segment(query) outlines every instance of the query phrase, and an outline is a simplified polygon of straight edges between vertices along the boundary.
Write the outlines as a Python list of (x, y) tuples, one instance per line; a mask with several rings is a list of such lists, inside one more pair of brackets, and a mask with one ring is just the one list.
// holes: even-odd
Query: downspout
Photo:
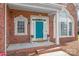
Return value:
[(4, 18), (5, 22), (4, 20), (5, 26), (5, 30), (4, 28), (5, 32), (4, 30), (5, 34), (5, 55), (7, 51), (6, 52), (7, 44), (7, 38), (6, 40), (7, 36), (7, 31), (6, 33), (7, 29), (7, 4), (5, 4), (5, 20)]

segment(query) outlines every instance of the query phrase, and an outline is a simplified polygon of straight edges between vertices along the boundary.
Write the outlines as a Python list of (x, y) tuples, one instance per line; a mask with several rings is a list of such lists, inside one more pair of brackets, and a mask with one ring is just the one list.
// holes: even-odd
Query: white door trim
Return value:
[[(30, 35), (34, 35), (33, 39), (31, 36), (30, 40), (31, 38), (31, 42), (35, 40), (36, 40), (35, 35), (35, 21), (32, 20), (35, 19), (45, 19), (47, 21), (45, 22), (44, 23), (44, 27), (45, 27), (47, 28), (43, 30), (44, 32), (44, 38), (42, 38), (46, 40), (47, 38), (48, 33), (49, 35), (49, 18), (46, 16), (37, 16), (33, 15), (29, 18), (31, 19), (30, 22)], [(46, 29), (47, 29), (47, 30), (46, 31)]]

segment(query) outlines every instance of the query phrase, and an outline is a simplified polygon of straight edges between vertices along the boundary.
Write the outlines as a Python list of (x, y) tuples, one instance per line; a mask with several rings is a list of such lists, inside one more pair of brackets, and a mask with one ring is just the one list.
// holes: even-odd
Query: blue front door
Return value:
[(36, 22), (36, 38), (43, 38), (43, 22), (37, 21)]

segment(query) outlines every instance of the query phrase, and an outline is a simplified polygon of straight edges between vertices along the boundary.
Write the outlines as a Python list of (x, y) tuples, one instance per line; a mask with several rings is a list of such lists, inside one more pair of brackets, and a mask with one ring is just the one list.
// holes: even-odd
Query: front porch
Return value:
[(41, 46), (45, 47), (43, 46), (47, 47), (51, 46), (52, 44), (52, 46), (56, 44), (55, 43), (47, 41), (43, 42), (37, 42), (27, 43), (23, 43), (11, 44), (8, 45), (7, 50), (8, 51), (16, 50), (21, 49), (25, 49), (38, 47), (43, 47)]
[[(32, 51), (32, 52), (36, 51), (40, 49), (42, 49), (46, 50), (46, 48), (52, 48), (56, 46), (56, 44), (60, 44), (59, 41), (58, 35), (55, 36), (57, 36), (55, 41), (51, 40), (53, 39), (54, 30), (53, 29), (53, 20), (57, 20), (56, 21), (58, 20), (54, 19), (54, 15), (57, 15), (58, 13), (57, 11), (61, 9), (61, 8), (58, 7), (60, 6), (55, 7), (52, 5), (51, 7), (50, 4), (25, 4), (27, 6), (24, 6), (24, 4), (12, 4), (8, 4), (9, 10), (8, 9), (9, 13), (8, 12), (9, 16), (8, 16), (11, 20), (12, 18), (12, 21), (8, 19), (7, 23), (9, 21), (10, 21), (13, 23), (8, 23), (9, 30), (8, 31), (9, 35), (8, 36), (9, 43), (6, 45), (8, 45), (7, 49), (7, 53), (8, 52), (10, 53), (14, 51), (15, 53), (12, 54), (16, 54), (16, 51), (20, 50), (19, 51), (25, 50), (26, 51), (27, 49), (27, 53), (25, 52), (26, 54), (25, 55), (29, 54), (28, 50)], [(10, 26), (9, 24), (10, 24), (12, 25)], [(57, 31), (56, 35), (58, 33)], [(32, 43), (27, 43), (30, 42)], [(17, 9), (16, 7), (17, 5)], [(17, 25), (18, 23), (18, 27)], [(18, 54), (20, 54), (19, 52)], [(23, 6), (20, 6), (21, 5)], [(44, 42), (41, 42), (42, 41)]]
[[(56, 51), (61, 49), (62, 48), (58, 47), (57, 46), (55, 43), (47, 41), (43, 42), (37, 42), (27, 43), (23, 43), (13, 44), (9, 44), (9, 46), (7, 48), (7, 55), (11, 56), (10, 55), (12, 56), (13, 55), (23, 56), (21, 55), (26, 56), (30, 56), (37, 55), (50, 52), (52, 51)], [(56, 47), (57, 47), (57, 48), (56, 49)]]

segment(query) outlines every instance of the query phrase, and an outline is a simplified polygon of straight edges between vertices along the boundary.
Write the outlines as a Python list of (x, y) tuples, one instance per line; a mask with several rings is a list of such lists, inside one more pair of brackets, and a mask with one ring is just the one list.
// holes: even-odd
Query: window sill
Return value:
[(22, 33), (15, 33), (15, 35), (22, 36), (20, 35), (24, 36), (22, 35), (28, 35), (24, 33), (20, 34)]
[(60, 36), (60, 38), (69, 37), (75, 37), (73, 36)]

